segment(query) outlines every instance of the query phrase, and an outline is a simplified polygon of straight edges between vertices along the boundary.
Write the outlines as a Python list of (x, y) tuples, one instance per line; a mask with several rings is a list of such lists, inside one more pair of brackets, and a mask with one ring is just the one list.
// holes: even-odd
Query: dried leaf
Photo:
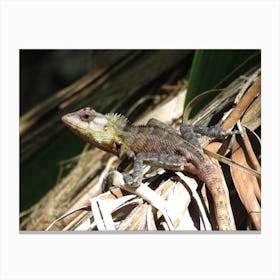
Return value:
[[(257, 230), (261, 230), (261, 209), (256, 194), (257, 189), (257, 195), (260, 196), (260, 191), (258, 181), (254, 176), (244, 173), (239, 170), (234, 168), (230, 168), (234, 184), (240, 198), (247, 211), (253, 222)], [(253, 168), (250, 158), (254, 157), (250, 150), (246, 150), (240, 145), (236, 139), (234, 139), (232, 147), (232, 159), (237, 162), (245, 166)], [(251, 144), (247, 142), (249, 141), (246, 135), (245, 137), (247, 143), (245, 147), (247, 147)], [(249, 158), (247, 157), (250, 152), (251, 157)]]

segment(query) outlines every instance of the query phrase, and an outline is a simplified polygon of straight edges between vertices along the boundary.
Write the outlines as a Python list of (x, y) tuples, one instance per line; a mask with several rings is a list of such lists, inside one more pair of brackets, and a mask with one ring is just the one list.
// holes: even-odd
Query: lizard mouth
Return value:
[(61, 119), (66, 126), (67, 127), (73, 132), (79, 136), (83, 138), (87, 141), (88, 141), (88, 134), (86, 128), (80, 125), (73, 120), (73, 116), (70, 114), (62, 117)]
[(77, 126), (73, 124), (74, 123), (70, 121), (70, 117), (67, 115), (66, 115), (61, 118), (61, 119), (66, 126), (70, 128), (73, 127), (77, 127)]
[(67, 125), (69, 125), (68, 115), (63, 115), (65, 116), (62, 116), (61, 120)]
[(66, 126), (71, 129), (81, 129), (81, 126), (80, 126), (73, 121), (73, 117), (72, 116), (68, 114), (69, 115), (64, 115), (61, 119)]

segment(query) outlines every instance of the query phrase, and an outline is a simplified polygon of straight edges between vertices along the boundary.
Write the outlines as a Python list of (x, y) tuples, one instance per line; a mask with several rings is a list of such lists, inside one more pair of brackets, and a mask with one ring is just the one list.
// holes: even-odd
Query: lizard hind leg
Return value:
[(201, 149), (201, 146), (196, 136), (194, 131), (194, 127), (191, 125), (187, 125), (182, 123), (180, 127), (180, 130), (182, 137), (194, 146), (199, 149)]
[(221, 123), (219, 123), (210, 127), (198, 125), (192, 125), (181, 124), (180, 130), (184, 138), (182, 131), (189, 130), (191, 126), (193, 133), (196, 133), (210, 137), (214, 137), (219, 139), (223, 139), (228, 136), (231, 135), (238, 133), (240, 132), (238, 131), (228, 131), (224, 130), (221, 126)]

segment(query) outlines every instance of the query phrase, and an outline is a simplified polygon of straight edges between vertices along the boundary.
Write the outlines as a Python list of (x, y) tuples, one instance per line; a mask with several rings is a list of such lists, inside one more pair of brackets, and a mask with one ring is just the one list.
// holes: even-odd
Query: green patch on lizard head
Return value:
[(85, 140), (101, 149), (115, 154), (119, 143), (118, 132), (124, 128), (127, 123), (127, 119), (121, 115), (115, 114), (109, 114), (105, 115), (98, 113), (91, 108), (87, 107), (80, 110), (66, 115), (62, 117), (62, 120), (66, 125), (71, 130)]

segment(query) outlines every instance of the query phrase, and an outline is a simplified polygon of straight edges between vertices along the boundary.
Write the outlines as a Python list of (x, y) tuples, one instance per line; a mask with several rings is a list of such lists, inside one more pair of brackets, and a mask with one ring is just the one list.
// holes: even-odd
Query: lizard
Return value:
[(146, 125), (132, 125), (125, 116), (115, 113), (102, 114), (89, 107), (67, 114), (62, 117), (62, 121), (70, 130), (89, 143), (104, 151), (108, 152), (117, 156), (122, 160), (118, 170), (122, 171), (127, 167), (129, 163), (133, 162), (133, 172), (131, 175), (127, 173), (122, 173), (125, 184), (135, 187), (139, 186), (143, 178), (143, 165), (144, 163), (149, 165), (175, 171), (186, 171), (191, 173), (196, 176), (205, 183), (213, 198), (216, 221), (219, 230), (235, 230), (235, 222), (231, 220), (228, 209), (226, 192), (222, 186), (223, 182), (221, 177), (216, 171), (211, 160), (203, 151), (195, 134), (198, 133), (210, 136), (223, 138), (234, 133), (230, 131), (226, 131), (221, 128), (219, 124), (211, 127), (193, 126), (182, 123), (180, 127), (181, 134), (174, 128), (156, 119), (150, 119)]

